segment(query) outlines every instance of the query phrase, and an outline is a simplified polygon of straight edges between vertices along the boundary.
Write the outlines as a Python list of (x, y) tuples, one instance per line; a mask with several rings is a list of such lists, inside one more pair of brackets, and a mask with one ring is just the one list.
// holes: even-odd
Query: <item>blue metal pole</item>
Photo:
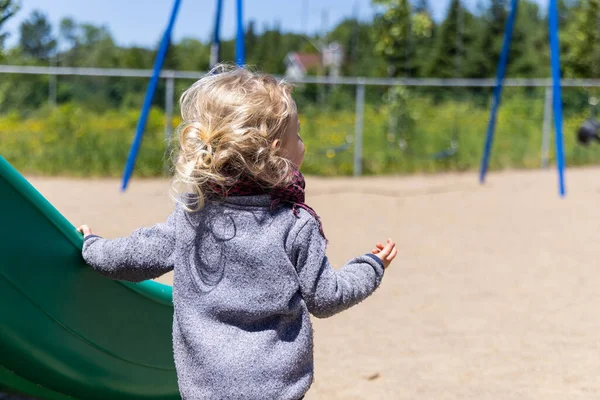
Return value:
[(555, 137), (556, 155), (558, 175), (559, 193), (562, 198), (566, 195), (564, 173), (565, 167), (564, 144), (562, 127), (563, 125), (562, 102), (560, 63), (559, 28), (558, 7), (557, 0), (550, 0), (549, 5), (549, 28), (551, 59), (551, 64), (553, 84), (553, 106), (555, 125)]
[(505, 25), (504, 38), (503, 45), (497, 71), (496, 84), (493, 93), (493, 100), (490, 118), (487, 129), (483, 155), (480, 170), (480, 183), (484, 183), (488, 168), (494, 135), (498, 109), (500, 105), (503, 86), (508, 60), (509, 53), (518, 6), (518, 0), (512, 0), (511, 9)]
[(237, 0), (237, 26), (236, 49), (236, 63), (238, 66), (242, 66), (246, 64), (245, 57), (245, 33), (243, 19), (243, 0)]
[(220, 60), (220, 27), (221, 25), (223, 0), (217, 0), (216, 7), (215, 22), (213, 35), (213, 39), (211, 49), (210, 68), (214, 67)]
[(145, 97), (133, 142), (128, 156), (122, 181), (122, 186), (121, 190), (125, 191), (133, 171), (136, 159), (141, 143), (151, 105), (158, 83), (160, 74), (169, 46), (173, 29), (181, 0), (175, 0), (170, 18), (166, 29), (163, 36), (153, 69), (153, 74), (150, 80)]

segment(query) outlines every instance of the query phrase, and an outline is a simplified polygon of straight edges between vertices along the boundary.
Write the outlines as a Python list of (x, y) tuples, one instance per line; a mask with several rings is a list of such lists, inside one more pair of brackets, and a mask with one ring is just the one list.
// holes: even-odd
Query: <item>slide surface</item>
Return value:
[(114, 399), (179, 399), (173, 358), (171, 333), (173, 312), (171, 287), (150, 281), (137, 284), (114, 281), (104, 278), (85, 265), (81, 256), (82, 237), (70, 223), (6, 161), (0, 156), (0, 391), (20, 393), (43, 399)]

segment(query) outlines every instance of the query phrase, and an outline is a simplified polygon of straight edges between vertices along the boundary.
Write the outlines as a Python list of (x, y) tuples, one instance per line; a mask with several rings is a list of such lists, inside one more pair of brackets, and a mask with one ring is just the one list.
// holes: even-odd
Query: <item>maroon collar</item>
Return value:
[(242, 179), (238, 180), (234, 185), (228, 188), (214, 190), (214, 193), (220, 197), (255, 196), (269, 194), (271, 198), (271, 208), (273, 209), (281, 204), (286, 203), (292, 205), (292, 210), (295, 216), (299, 218), (299, 209), (301, 208), (307, 211), (317, 220), (321, 234), (325, 238), (324, 232), (320, 218), (316, 212), (309, 206), (305, 202), (305, 179), (301, 172), (297, 170), (293, 170), (293, 178), (291, 182), (288, 186), (282, 187), (269, 188), (250, 178)]

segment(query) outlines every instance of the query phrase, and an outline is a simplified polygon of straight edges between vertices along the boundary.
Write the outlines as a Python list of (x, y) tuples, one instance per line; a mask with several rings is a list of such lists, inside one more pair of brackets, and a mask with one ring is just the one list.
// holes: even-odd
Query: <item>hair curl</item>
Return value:
[(282, 155), (280, 147), (272, 145), (277, 138), (281, 142), (293, 116), (298, 112), (291, 95), (293, 87), (287, 82), (243, 68), (219, 65), (185, 91), (180, 100), (182, 121), (177, 129), (178, 149), (175, 155), (174, 164), (173, 194), (176, 199), (184, 192), (193, 197), (192, 206), (186, 205), (187, 210), (194, 211), (203, 207), (207, 196), (225, 192), (240, 179), (251, 179), (268, 188), (288, 185), (293, 164)]

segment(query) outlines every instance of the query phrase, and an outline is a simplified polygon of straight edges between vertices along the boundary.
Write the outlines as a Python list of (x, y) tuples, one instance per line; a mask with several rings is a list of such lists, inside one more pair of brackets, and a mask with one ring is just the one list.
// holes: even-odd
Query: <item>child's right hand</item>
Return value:
[(86, 225), (83, 225), (79, 227), (78, 230), (80, 232), (86, 237), (93, 234), (92, 230)]
[(383, 244), (379, 243), (376, 244), (376, 248), (372, 250), (372, 254), (376, 255), (383, 263), (385, 270), (389, 266), (397, 254), (397, 249), (395, 243), (389, 238), (385, 247)]

